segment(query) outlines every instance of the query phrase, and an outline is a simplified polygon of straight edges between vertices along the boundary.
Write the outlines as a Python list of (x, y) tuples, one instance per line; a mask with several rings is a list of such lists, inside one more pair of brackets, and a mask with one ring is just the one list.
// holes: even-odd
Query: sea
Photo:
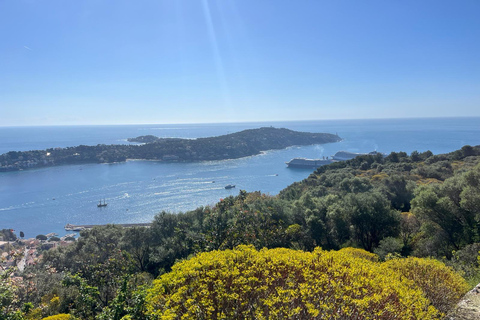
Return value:
[[(205, 124), (163, 124), (141, 125), (0, 127), (0, 154), (12, 151), (43, 150), (48, 148), (104, 144), (128, 144), (127, 138), (148, 135), (191, 139), (222, 135), (248, 129), (270, 126), (308, 132), (321, 132), (337, 134), (342, 138), (341, 142), (321, 145), (297, 146), (281, 150), (266, 151), (259, 155), (230, 160), (183, 163), (170, 163), (138, 160), (109, 164), (70, 165), (0, 173), (0, 229), (7, 228), (14, 229), (17, 234), (21, 231), (28, 237), (55, 232), (61, 236), (67, 234), (63, 227), (68, 223), (77, 225), (135, 223), (151, 222), (156, 214), (163, 211), (176, 213), (191, 210), (201, 206), (213, 206), (222, 198), (238, 194), (239, 190), (258, 191), (271, 195), (275, 195), (292, 183), (306, 178), (313, 170), (287, 168), (285, 163), (295, 157), (312, 158), (329, 157), (341, 150), (363, 153), (376, 151), (388, 154), (393, 151), (420, 152), (429, 150), (436, 154), (454, 151), (465, 145), (480, 145), (480, 117), (464, 118), (429, 118), (350, 120), (324, 120), (277, 122), (227, 123)], [(109, 204), (105, 207), (96, 207), (100, 200)], [(234, 189), (224, 189), (227, 184), (236, 185)]]

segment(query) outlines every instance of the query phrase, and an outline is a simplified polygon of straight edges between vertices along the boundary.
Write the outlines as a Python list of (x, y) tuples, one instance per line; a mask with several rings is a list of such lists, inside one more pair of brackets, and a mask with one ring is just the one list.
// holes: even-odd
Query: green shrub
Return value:
[(399, 255), (402, 250), (403, 246), (403, 244), (401, 240), (393, 237), (387, 237), (383, 239), (380, 242), (378, 247), (374, 249), (374, 252), (379, 256), (382, 261), (386, 260), (387, 256), (394, 255)]

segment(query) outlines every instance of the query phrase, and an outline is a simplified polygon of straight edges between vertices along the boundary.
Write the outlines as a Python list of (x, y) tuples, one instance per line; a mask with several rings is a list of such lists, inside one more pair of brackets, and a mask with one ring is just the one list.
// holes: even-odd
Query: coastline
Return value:
[(16, 171), (42, 167), (49, 167), (68, 164), (106, 163), (118, 163), (133, 159), (140, 160), (152, 160), (168, 162), (196, 162), (203, 161), (236, 159), (259, 154), (264, 150), (280, 150), (292, 146), (323, 144), (342, 141), (338, 135), (326, 133), (318, 133), (300, 132), (282, 128), (264, 128), (245, 130), (226, 135), (195, 139), (169, 139), (159, 138), (155, 141), (139, 145), (108, 145), (100, 144), (96, 146), (88, 146), (82, 145), (73, 147), (57, 148), (19, 152), (12, 151), (0, 155), (0, 172)]

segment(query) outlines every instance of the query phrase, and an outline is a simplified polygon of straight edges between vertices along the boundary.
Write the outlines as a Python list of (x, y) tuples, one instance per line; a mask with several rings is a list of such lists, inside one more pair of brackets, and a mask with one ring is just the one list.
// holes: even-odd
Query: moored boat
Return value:
[(108, 205), (105, 201), (105, 200), (104, 198), (103, 203), (102, 203), (101, 199), (97, 205), (97, 207), (106, 207)]
[(85, 228), (84, 227), (72, 225), (73, 224), (66, 224), (64, 228), (67, 231), (81, 231)]

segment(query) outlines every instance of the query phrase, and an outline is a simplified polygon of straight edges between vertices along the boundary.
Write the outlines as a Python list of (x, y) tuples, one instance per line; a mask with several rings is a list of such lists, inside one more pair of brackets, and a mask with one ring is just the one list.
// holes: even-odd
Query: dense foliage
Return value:
[(262, 150), (281, 149), (294, 145), (303, 145), (320, 144), (340, 141), (342, 139), (336, 135), (324, 133), (316, 133), (298, 132), (282, 128), (264, 127), (266, 128), (252, 129), (215, 137), (192, 139), (166, 138), (153, 139), (149, 137), (139, 137), (131, 141), (149, 142), (142, 145), (108, 145), (86, 146), (82, 145), (74, 147), (18, 152), (13, 151), (0, 155), (0, 171), (10, 171), (45, 166), (68, 164), (101, 163), (123, 162), (129, 159), (142, 159), (172, 161), (195, 161), (232, 159), (259, 154)]
[[(368, 252), (354, 251), (324, 251), (316, 248), (312, 253), (287, 249), (255, 250), (251, 247), (240, 246), (234, 250), (216, 251), (201, 254), (192, 259), (176, 264), (171, 272), (160, 277), (149, 291), (147, 302), (149, 312), (156, 319), (361, 319), (440, 319), (442, 312), (434, 307), (450, 308), (466, 290), (467, 286), (464, 280), (439, 262), (419, 259), (397, 259), (384, 263), (373, 262)], [(432, 290), (433, 279), (438, 290)]]
[(406, 278), (413, 281), (422, 291), (432, 304), (440, 311), (445, 313), (452, 309), (457, 302), (468, 289), (468, 285), (465, 280), (448, 268), (442, 263), (433, 259), (421, 259), (413, 257), (403, 259), (394, 259), (384, 262), (386, 266), (398, 272)]
[(0, 241), (13, 241), (17, 240), (17, 238), (14, 232), (14, 230), (10, 229), (1, 229), (0, 232)]
[[(393, 153), (385, 157), (379, 154), (363, 156), (319, 168), (306, 179), (288, 187), (275, 196), (241, 190), (238, 195), (221, 199), (217, 204), (178, 214), (162, 212), (157, 215), (149, 228), (126, 228), (110, 225), (82, 231), (80, 238), (71, 245), (44, 252), (40, 263), (25, 270), (22, 282), (10, 285), (4, 283), (11, 277), (3, 277), (0, 293), (11, 304), (3, 305), (2, 312), (12, 318), (37, 319), (63, 313), (82, 319), (148, 319), (181, 309), (201, 312), (206, 318), (209, 312), (220, 312), (237, 317), (245, 310), (240, 301), (252, 306), (244, 315), (267, 318), (329, 315), (333, 307), (355, 318), (374, 314), (385, 302), (385, 319), (400, 305), (404, 316), (429, 312), (428, 317), (434, 318), (450, 309), (466, 289), (464, 282), (443, 265), (431, 259), (401, 258), (410, 256), (435, 258), (450, 266), (469, 280), (470, 286), (480, 282), (478, 253), (480, 248), (480, 148), (466, 146), (460, 150), (444, 155), (434, 155), (430, 152)], [(179, 290), (187, 283), (189, 272), (205, 272), (208, 265), (222, 280), (211, 289), (208, 285), (208, 276), (203, 283), (211, 291)], [(376, 294), (377, 300), (369, 300), (367, 294), (351, 298), (356, 285)], [(338, 305), (323, 306), (320, 297), (328, 286), (332, 287), (325, 299), (334, 299)], [(251, 287), (250, 292), (239, 287), (235, 291), (220, 289), (227, 285), (231, 287), (236, 280)], [(211, 311), (209, 303), (221, 296), (225, 298), (217, 311)], [(231, 255), (246, 255), (244, 259), (233, 264), (225, 258)], [(421, 303), (414, 307), (408, 306), (409, 299), (418, 295)], [(254, 288), (253, 283), (269, 292), (268, 298)], [(322, 269), (329, 281), (315, 274)], [(362, 282), (362, 275), (368, 275), (370, 284)], [(151, 290), (151, 280), (160, 276)], [(203, 293), (208, 301), (200, 306)], [(234, 297), (237, 304), (228, 303)], [(276, 248), (289, 248), (297, 251)]]

